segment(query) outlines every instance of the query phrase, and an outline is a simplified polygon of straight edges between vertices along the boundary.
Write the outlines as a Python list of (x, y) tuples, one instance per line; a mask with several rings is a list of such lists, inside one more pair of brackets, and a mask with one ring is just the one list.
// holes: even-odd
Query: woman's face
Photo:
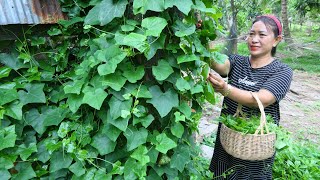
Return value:
[(252, 25), (247, 41), (248, 46), (251, 56), (256, 57), (264, 56), (265, 55), (270, 55), (271, 57), (271, 51), (273, 47), (277, 45), (278, 41), (274, 36), (274, 35), (273, 31), (269, 28), (261, 21), (257, 21)]

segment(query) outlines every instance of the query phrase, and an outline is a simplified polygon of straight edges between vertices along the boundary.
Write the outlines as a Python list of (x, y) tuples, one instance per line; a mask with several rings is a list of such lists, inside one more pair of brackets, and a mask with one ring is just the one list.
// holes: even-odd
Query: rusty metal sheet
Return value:
[(0, 25), (19, 24), (52, 24), (57, 22), (61, 19), (66, 19), (66, 16), (62, 13), (60, 5), (58, 0), (0, 0)]

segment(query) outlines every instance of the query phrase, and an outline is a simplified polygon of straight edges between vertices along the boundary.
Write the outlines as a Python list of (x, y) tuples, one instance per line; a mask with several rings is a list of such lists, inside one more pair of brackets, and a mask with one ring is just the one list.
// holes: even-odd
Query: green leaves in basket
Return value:
[[(231, 115), (222, 115), (221, 117), (220, 115), (219, 121), (226, 125), (228, 127), (239, 132), (241, 132), (245, 134), (254, 134), (260, 124), (260, 117), (256, 116), (253, 116), (249, 118), (235, 117), (234, 117)], [(267, 124), (269, 132), (274, 132), (277, 130), (277, 126), (274, 122), (271, 116), (266, 116), (267, 122)], [(266, 130), (264, 127), (264, 132), (266, 132)]]

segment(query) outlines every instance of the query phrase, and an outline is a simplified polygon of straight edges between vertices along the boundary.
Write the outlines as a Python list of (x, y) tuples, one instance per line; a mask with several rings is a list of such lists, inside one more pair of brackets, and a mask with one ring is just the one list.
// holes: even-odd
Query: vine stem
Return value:
[(150, 45), (157, 41), (158, 40), (160, 36), (157, 37), (157, 38), (150, 43)]
[(16, 70), (14, 70), (14, 71), (26, 80), (27, 80), (27, 78), (21, 74)]
[(42, 52), (33, 54), (32, 56), (34, 56), (42, 54), (60, 54), (56, 52), (51, 52), (47, 51), (49, 52)]
[(102, 171), (105, 171), (103, 169), (95, 164), (89, 160), (87, 160), (88, 162), (98, 169)]
[(102, 30), (93, 26), (90, 27), (93, 28), (98, 31), (108, 34), (115, 36), (115, 34), (113, 33)]

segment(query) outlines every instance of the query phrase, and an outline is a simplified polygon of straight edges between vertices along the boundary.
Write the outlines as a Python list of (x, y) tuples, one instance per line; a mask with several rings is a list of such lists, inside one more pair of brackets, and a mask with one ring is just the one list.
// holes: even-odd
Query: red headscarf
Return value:
[(270, 14), (266, 15), (258, 16), (259, 17), (267, 17), (273, 20), (276, 24), (278, 28), (278, 32), (280, 36), (282, 33), (282, 27), (281, 23), (277, 17), (273, 15), (268, 15)]

